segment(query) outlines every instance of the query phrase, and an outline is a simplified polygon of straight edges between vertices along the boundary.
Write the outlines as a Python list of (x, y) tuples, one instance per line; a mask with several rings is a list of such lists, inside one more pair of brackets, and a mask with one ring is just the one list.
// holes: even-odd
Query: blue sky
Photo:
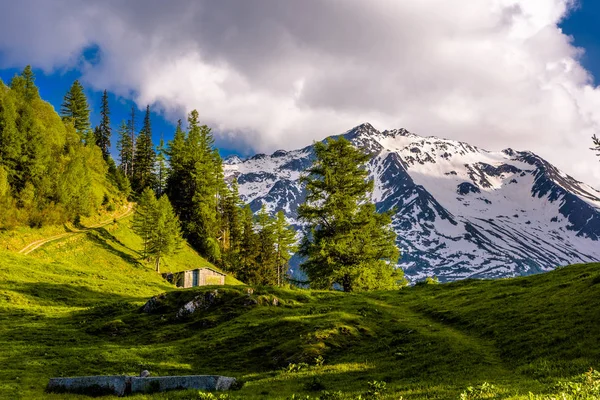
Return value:
[(600, 1), (594, 0), (581, 0), (580, 7), (571, 13), (567, 19), (561, 25), (563, 31), (574, 38), (574, 44), (578, 47), (585, 49), (585, 53), (581, 61), (584, 67), (593, 74), (597, 86), (600, 82)]
[[(0, 17), (0, 78), (6, 83), (27, 64), (33, 65), (41, 95), (58, 109), (72, 81), (81, 77), (92, 108), (92, 124), (98, 121), (98, 103), (103, 89), (109, 90), (114, 131), (127, 116), (134, 99), (141, 115), (147, 103), (151, 104), (154, 141), (172, 138), (176, 118), (185, 118), (183, 110), (198, 109), (202, 121), (213, 128), (222, 155), (268, 153), (280, 149), (293, 150), (369, 121), (378, 130), (405, 128), (414, 133), (464, 141), (491, 151), (510, 148), (533, 151), (573, 176), (600, 188), (600, 170), (590, 147), (592, 134), (600, 134), (600, 53), (600, 1), (579, 0), (579, 8), (572, 9), (572, 0), (461, 0), (462, 8), (446, 0), (349, 0), (339, 3), (323, 0), (278, 3), (276, 8), (267, 0), (180, 0), (168, 3), (157, 0), (101, 1), (97, 0), (54, 2), (43, 0), (22, 0), (4, 4)], [(585, 55), (577, 58), (575, 47), (585, 48)], [(585, 69), (593, 75), (593, 83), (586, 80)]]

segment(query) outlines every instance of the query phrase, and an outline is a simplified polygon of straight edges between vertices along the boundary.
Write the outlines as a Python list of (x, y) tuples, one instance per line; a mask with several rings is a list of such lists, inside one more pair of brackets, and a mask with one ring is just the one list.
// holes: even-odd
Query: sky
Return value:
[(423, 136), (436, 136), (465, 141), (489, 150), (513, 149), (533, 151), (573, 176), (600, 189), (600, 164), (591, 149), (591, 136), (600, 132), (600, 7), (596, 0), (463, 0), (459, 3), (445, 0), (323, 0), (284, 1), (278, 0), (179, 0), (173, 3), (159, 0), (19, 0), (0, 0), (0, 77), (5, 83), (28, 63), (34, 68), (41, 95), (58, 109), (63, 96), (75, 78), (84, 84), (93, 110), (92, 122), (96, 122), (101, 90), (109, 90), (114, 128), (126, 117), (132, 105), (141, 112), (148, 103), (153, 111), (154, 140), (172, 138), (175, 122), (196, 108), (203, 122), (212, 127), (223, 155), (234, 153), (242, 155), (301, 147), (368, 121), (379, 130), (404, 128)]

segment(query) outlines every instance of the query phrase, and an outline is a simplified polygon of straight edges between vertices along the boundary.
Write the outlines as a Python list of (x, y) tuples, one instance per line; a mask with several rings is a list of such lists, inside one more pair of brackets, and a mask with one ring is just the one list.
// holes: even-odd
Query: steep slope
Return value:
[[(402, 129), (380, 132), (367, 123), (346, 132), (344, 136), (373, 155), (368, 167), (375, 184), (373, 199), (380, 210), (396, 209), (393, 223), (403, 255), (399, 263), (410, 279), (417, 280), (434, 274), (442, 280), (452, 280), (471, 277), (502, 277), (531, 274), (571, 263), (600, 260), (600, 192), (568, 176), (535, 154), (507, 149), (500, 152), (491, 152), (460, 142), (432, 137), (421, 137)], [(227, 177), (237, 176), (242, 197), (257, 211), (265, 203), (270, 211), (282, 209), (296, 225), (297, 208), (306, 195), (298, 177), (313, 161), (313, 150), (311, 146), (295, 151), (278, 151), (269, 156), (260, 154), (243, 161), (236, 159), (224, 166)]]

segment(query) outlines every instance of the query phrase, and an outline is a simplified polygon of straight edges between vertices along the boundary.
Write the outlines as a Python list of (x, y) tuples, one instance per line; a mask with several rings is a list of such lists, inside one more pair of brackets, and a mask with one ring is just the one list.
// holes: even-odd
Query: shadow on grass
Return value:
[(125, 245), (113, 235), (104, 228), (95, 228), (88, 232), (88, 236), (91, 241), (99, 245), (111, 253), (121, 258), (128, 263), (138, 267), (142, 266), (137, 257), (120, 250), (116, 247), (117, 245), (125, 248), (139, 257), (142, 255), (137, 251), (128, 247)]
[(92, 307), (101, 304), (105, 304), (119, 302), (131, 302), (143, 300), (142, 298), (135, 297), (96, 291), (83, 286), (67, 284), (58, 284), (42, 282), (29, 282), (23, 283), (5, 282), (0, 284), (0, 290), (17, 292), (27, 297), (31, 302), (41, 306)]

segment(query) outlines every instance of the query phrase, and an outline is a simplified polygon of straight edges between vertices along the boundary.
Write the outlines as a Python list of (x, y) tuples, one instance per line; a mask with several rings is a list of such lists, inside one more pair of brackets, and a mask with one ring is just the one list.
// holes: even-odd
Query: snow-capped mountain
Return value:
[[(372, 154), (368, 167), (375, 186), (372, 198), (380, 211), (395, 209), (393, 225), (398, 235), (397, 243), (403, 254), (399, 262), (408, 278), (414, 281), (434, 275), (445, 281), (473, 277), (504, 277), (529, 274), (549, 270), (562, 265), (600, 260), (600, 192), (560, 171), (542, 158), (530, 152), (507, 149), (500, 152), (490, 152), (462, 142), (431, 137), (421, 137), (403, 129), (380, 132), (367, 123), (344, 133), (347, 139)], [(259, 154), (246, 160), (232, 159), (223, 166), (228, 178), (237, 177), (241, 196), (256, 212), (264, 203), (271, 212), (282, 209), (297, 228), (302, 229), (297, 220), (297, 208), (304, 200), (305, 192), (299, 180), (302, 173), (314, 160), (313, 145), (303, 149), (289, 152), (281, 150), (269, 155)]]

